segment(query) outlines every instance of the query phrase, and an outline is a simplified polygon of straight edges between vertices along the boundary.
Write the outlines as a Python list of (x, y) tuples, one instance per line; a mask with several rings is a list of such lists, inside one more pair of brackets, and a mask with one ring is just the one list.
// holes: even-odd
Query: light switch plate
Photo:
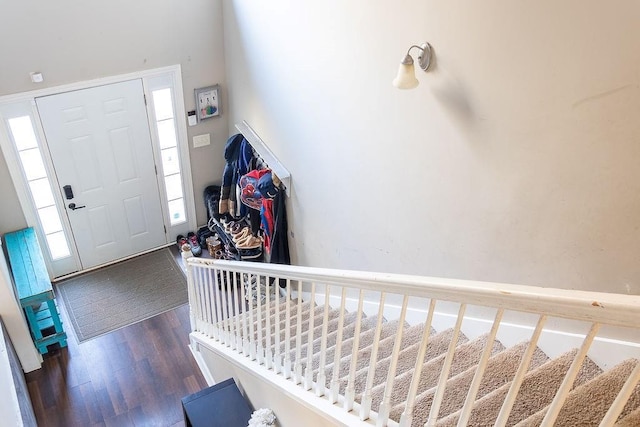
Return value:
[(210, 136), (207, 132), (207, 134), (199, 135), (193, 137), (193, 147), (196, 148), (206, 146), (210, 144)]

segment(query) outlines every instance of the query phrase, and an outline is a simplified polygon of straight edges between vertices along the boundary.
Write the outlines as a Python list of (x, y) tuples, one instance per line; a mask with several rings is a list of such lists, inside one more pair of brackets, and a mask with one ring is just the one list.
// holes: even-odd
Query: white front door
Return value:
[(166, 239), (152, 147), (141, 79), (36, 98), (36, 101), (57, 178), (65, 201), (67, 213), (83, 270), (106, 263), (165, 244)]

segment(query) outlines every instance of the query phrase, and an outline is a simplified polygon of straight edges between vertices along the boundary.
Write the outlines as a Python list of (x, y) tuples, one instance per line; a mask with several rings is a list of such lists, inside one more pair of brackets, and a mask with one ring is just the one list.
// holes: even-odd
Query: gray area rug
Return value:
[(187, 281), (169, 249), (162, 249), (57, 283), (57, 289), (66, 307), (69, 319), (73, 326), (79, 343), (173, 309), (188, 302)]

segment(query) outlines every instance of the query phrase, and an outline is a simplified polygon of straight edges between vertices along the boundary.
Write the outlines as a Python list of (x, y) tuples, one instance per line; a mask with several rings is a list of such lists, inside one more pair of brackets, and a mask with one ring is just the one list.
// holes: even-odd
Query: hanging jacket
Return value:
[[(271, 252), (270, 263), (290, 265), (290, 257), (288, 241), (288, 228), (286, 214), (285, 198), (284, 191), (280, 191), (273, 200), (273, 208), (274, 222), (271, 239)], [(282, 287), (282, 282), (280, 284)]]
[(221, 194), (219, 204), (219, 214), (229, 214), (234, 217), (242, 216), (243, 210), (245, 215), (247, 211), (238, 206), (236, 189), (241, 176), (248, 172), (254, 157), (252, 147), (241, 134), (237, 134), (230, 137), (227, 142), (224, 149), (225, 167), (223, 173)]

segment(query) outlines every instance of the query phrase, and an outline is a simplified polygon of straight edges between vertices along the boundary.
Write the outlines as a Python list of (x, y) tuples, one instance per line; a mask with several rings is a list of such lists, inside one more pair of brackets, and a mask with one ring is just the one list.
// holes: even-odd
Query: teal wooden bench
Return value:
[(28, 228), (5, 234), (5, 243), (19, 300), (21, 305), (25, 312), (34, 342), (39, 352), (43, 354), (48, 352), (47, 346), (57, 343), (64, 348), (67, 344), (67, 336), (63, 329), (53, 291), (38, 242), (33, 228)]

